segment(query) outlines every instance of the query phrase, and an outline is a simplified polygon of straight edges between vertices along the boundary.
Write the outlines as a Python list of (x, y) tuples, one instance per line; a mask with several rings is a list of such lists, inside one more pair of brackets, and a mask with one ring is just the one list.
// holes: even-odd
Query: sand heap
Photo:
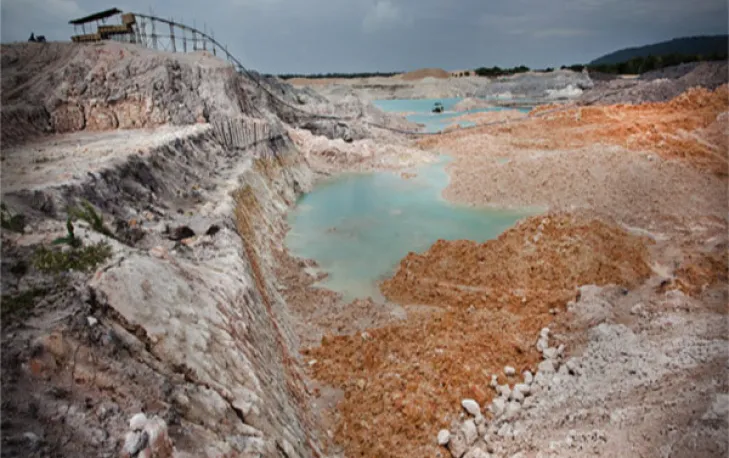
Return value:
[(403, 260), (396, 275), (384, 283), (382, 289), (389, 299), (405, 304), (428, 304), (431, 308), (411, 307), (407, 323), (373, 330), (358, 335), (323, 338), (321, 347), (306, 352), (315, 361), (312, 367), (316, 377), (345, 391), (339, 407), (341, 417), (336, 438), (350, 456), (389, 456), (394, 457), (435, 456), (438, 451), (433, 439), (439, 428), (446, 427), (455, 418), (461, 398), (473, 398), (483, 404), (493, 396), (489, 386), (492, 373), (498, 373), (507, 364), (515, 366), (518, 373), (526, 369), (535, 370), (540, 358), (532, 342), (540, 329), (551, 321), (550, 308), (562, 308), (580, 285), (613, 283), (628, 286), (638, 283), (648, 275), (647, 250), (643, 240), (608, 224), (561, 215), (531, 218), (503, 234), (499, 239), (482, 244), (466, 241), (438, 242), (423, 255), (412, 253)]
[(442, 69), (438, 68), (425, 68), (405, 73), (401, 75), (402, 80), (411, 81), (421, 80), (428, 77), (440, 79), (445, 79), (449, 78), (450, 74), (446, 71)]

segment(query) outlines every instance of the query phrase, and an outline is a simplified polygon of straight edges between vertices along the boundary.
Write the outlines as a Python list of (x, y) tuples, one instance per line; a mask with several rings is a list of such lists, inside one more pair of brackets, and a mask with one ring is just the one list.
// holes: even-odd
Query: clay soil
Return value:
[[(483, 134), (492, 134), (503, 138), (510, 137), (515, 145), (523, 149), (536, 148), (543, 150), (573, 149), (582, 148), (596, 144), (614, 145), (635, 151), (652, 151), (667, 159), (680, 159), (695, 167), (723, 176), (727, 176), (727, 130), (729, 126), (727, 116), (719, 116), (729, 109), (729, 86), (724, 85), (713, 91), (701, 88), (691, 89), (668, 102), (633, 105), (616, 105), (566, 108), (547, 106), (533, 110), (530, 114), (532, 121), (470, 129), (466, 132), (456, 132), (446, 136), (429, 137), (420, 142), (421, 147), (452, 149), (457, 139), (488, 140)], [(471, 144), (470, 151), (476, 151), (481, 142)]]
[[(561, 108), (557, 111), (535, 110), (527, 120), (500, 116), (500, 124), (484, 125), (424, 139), (419, 146), (451, 155), (456, 160), (447, 168), (452, 179), (444, 194), (447, 199), (470, 204), (505, 206), (534, 206), (548, 209), (546, 214), (530, 218), (484, 245), (468, 241), (439, 241), (423, 254), (411, 253), (402, 260), (395, 276), (381, 285), (388, 300), (403, 305), (408, 315), (406, 321), (386, 323), (376, 329), (330, 332), (318, 346), (303, 351), (314, 378), (343, 392), (335, 417), (334, 439), (351, 456), (443, 456), (446, 451), (435, 444), (435, 433), (458, 419), (461, 398), (474, 398), (483, 405), (493, 397), (488, 385), (492, 374), (499, 374), (499, 382), (518, 383), (503, 376), (504, 365), (535, 371), (539, 358), (534, 346), (539, 330), (547, 325), (575, 352), (579, 352), (587, 330), (604, 318), (575, 320), (565, 306), (578, 298), (581, 285), (618, 285), (619, 296), (634, 299), (632, 291), (650, 304), (674, 289), (702, 302), (727, 284), (726, 223), (728, 89), (726, 85), (713, 92), (695, 88), (666, 103)], [(480, 124), (494, 120), (489, 113), (476, 120)], [(714, 312), (726, 314), (726, 307), (706, 306)], [(557, 424), (546, 423), (544, 435)]]
[(606, 223), (558, 214), (531, 218), (494, 240), (481, 244), (468, 241), (437, 242), (424, 254), (411, 253), (401, 263), (396, 275), (381, 286), (389, 300), (423, 310), (422, 305), (430, 306), (425, 313), (411, 313), (407, 322), (348, 336), (324, 337), (321, 347), (311, 349), (304, 354), (317, 362), (311, 366), (315, 377), (344, 391), (344, 399), (339, 403), (340, 420), (336, 433), (337, 442), (343, 445), (350, 456), (389, 456), (394, 457), (435, 456), (438, 450), (432, 439), (439, 429), (448, 426), (456, 417), (461, 398), (473, 398), (482, 403), (489, 401), (493, 393), (487, 389), (492, 374), (502, 374), (499, 381), (517, 382), (505, 379), (501, 371), (505, 365), (513, 365), (519, 372), (529, 369), (534, 371), (540, 359), (533, 343), (541, 328), (552, 322), (554, 313), (575, 297), (577, 286), (584, 284), (616, 284), (631, 287), (649, 275), (647, 241)]

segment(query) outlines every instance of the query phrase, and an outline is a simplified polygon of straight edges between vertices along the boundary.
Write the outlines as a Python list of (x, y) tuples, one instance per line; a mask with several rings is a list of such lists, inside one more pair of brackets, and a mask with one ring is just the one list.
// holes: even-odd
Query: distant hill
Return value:
[(709, 56), (714, 55), (727, 56), (729, 35), (717, 35), (715, 36), (702, 36), (678, 38), (672, 40), (644, 46), (623, 49), (603, 56), (592, 61), (589, 65), (596, 65), (615, 64), (628, 61), (636, 57), (661, 56), (673, 54), (684, 55), (698, 55)]

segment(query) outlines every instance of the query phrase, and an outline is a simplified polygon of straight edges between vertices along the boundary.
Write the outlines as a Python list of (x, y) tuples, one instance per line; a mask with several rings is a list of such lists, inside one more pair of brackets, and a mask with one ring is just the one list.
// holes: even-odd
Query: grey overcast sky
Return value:
[(298, 73), (411, 70), (424, 67), (463, 69), (485, 65), (512, 66), (522, 64), (535, 68), (585, 62), (614, 50), (685, 36), (727, 33), (728, 9), (726, 0), (202, 0), (120, 0), (109, 4), (93, 0), (1, 0), (1, 37), (3, 42), (26, 40), (32, 31), (53, 40), (68, 40), (72, 30), (67, 20), (111, 7), (117, 7), (125, 11), (149, 13), (151, 8), (156, 16), (170, 18), (202, 28), (203, 22), (248, 67), (271, 73), (294, 72)]

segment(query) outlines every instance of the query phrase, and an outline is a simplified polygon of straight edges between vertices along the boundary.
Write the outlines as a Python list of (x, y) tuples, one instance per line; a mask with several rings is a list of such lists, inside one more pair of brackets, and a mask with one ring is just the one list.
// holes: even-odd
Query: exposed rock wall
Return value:
[[(153, 208), (162, 216), (158, 220), (173, 226), (185, 222), (200, 235), (184, 248), (165, 241), (155, 228), (143, 229), (147, 236), (133, 247), (115, 243), (114, 262), (94, 276), (85, 295), (101, 326), (132, 349), (130, 367), (153, 360), (155, 377), (168, 386), (164, 394), (148, 392), (142, 408), (131, 399), (119, 399), (121, 423), (137, 409), (163, 416), (165, 412), (174, 411), (180, 426), (170, 434), (180, 456), (311, 456), (317, 448), (313, 424), (308, 424), (301, 406), (305, 396), (294, 356), (298, 343), (291, 329), (291, 318), (269, 272), (268, 229), (282, 221), (281, 215), (311, 178), (306, 166), (299, 163), (294, 145), (278, 132), (279, 141), (259, 143), (246, 149), (228, 149), (219, 141), (212, 126), (202, 126), (189, 135), (180, 137), (142, 157), (131, 157), (127, 163), (73, 185), (47, 188), (32, 194), (20, 193), (10, 196), (15, 209), (33, 207), (38, 202), (52, 202), (60, 214), (63, 204), (87, 198), (105, 213), (121, 218)], [(132, 392), (132, 387), (149, 382), (149, 377), (130, 379), (131, 370), (111, 367), (100, 350), (91, 346), (87, 351), (97, 355), (88, 362), (88, 369)], [(171, 205), (177, 195), (194, 181), (209, 189), (203, 205), (186, 206), (185, 216), (176, 216)], [(242, 129), (235, 138), (242, 146), (255, 144), (255, 131)], [(250, 212), (237, 197), (242, 189), (259, 204), (254, 215)], [(222, 228), (213, 237), (200, 234), (213, 223)], [(225, 164), (231, 167), (228, 173), (214, 173)], [(251, 230), (241, 231), (243, 219)]]
[[(16, 285), (6, 275), (5, 262), (65, 234), (66, 207), (87, 200), (110, 220), (119, 240), (110, 239), (77, 222), (76, 233), (87, 243), (107, 238), (114, 256), (91, 280), (80, 273), (68, 273), (62, 297), (49, 297), (37, 313), (64, 314), (53, 324), (19, 332), (3, 344), (3, 394), (11, 397), (17, 425), (37, 420), (40, 439), (31, 446), (42, 454), (54, 449), (64, 456), (118, 456), (126, 433), (129, 448), (141, 447), (146, 427), (128, 432), (127, 419), (143, 411), (170, 437), (175, 457), (266, 456), (308, 457), (321, 455), (317, 429), (303, 408), (307, 398), (296, 357), (298, 345), (291, 317), (275, 281), (270, 243), (276, 232), (284, 230), (283, 214), (312, 183), (312, 174), (268, 100), (223, 62), (205, 56), (169, 55), (118, 44), (79, 46), (50, 43), (48, 49), (22, 45), (3, 49), (3, 141), (52, 148), (53, 138), (38, 137), (38, 133), (72, 133), (82, 143), (122, 135), (128, 150), (96, 170), (88, 167), (92, 151), (80, 144), (73, 151), (74, 178), (46, 182), (41, 186), (22, 186), (22, 179), (3, 198), (13, 212), (28, 216), (27, 234), (10, 236), (3, 231), (4, 247), (16, 251), (3, 253), (3, 294), (25, 288), (35, 271)], [(105, 131), (163, 125), (164, 141), (149, 145), (139, 129), (116, 134)], [(69, 157), (50, 156), (32, 167), (35, 173), (56, 169)], [(3, 456), (28, 456), (28, 445), (22, 440), (3, 450)], [(173, 242), (170, 229), (188, 227), (196, 235)], [(27, 177), (24, 164), (14, 163), (2, 173)], [(140, 236), (130, 241), (120, 235), (131, 229)], [(23, 58), (41, 52), (38, 62)], [(21, 121), (6, 129), (5, 119)], [(67, 390), (70, 394), (58, 397), (57, 390)], [(39, 407), (26, 411), (29, 402)]]

